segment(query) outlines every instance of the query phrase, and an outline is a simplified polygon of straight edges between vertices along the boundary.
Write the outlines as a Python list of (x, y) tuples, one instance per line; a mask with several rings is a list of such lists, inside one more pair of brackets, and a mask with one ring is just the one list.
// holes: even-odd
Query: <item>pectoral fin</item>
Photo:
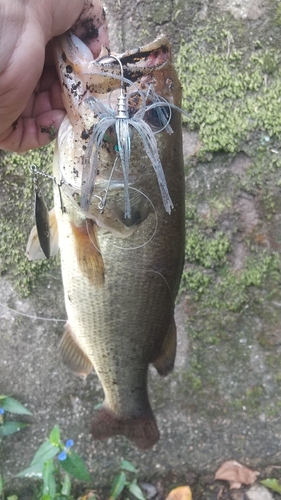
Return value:
[[(28, 241), (26, 249), (26, 253), (27, 257), (30, 261), (35, 260), (39, 260), (46, 259), (46, 256), (42, 249), (39, 239), (36, 224), (31, 231)], [(54, 208), (49, 213), (49, 227), (50, 235), (49, 233), (50, 247), (50, 256), (55, 256), (57, 253), (59, 248), (58, 235), (58, 230), (56, 218)]]
[(72, 229), (74, 237), (77, 259), (80, 269), (84, 276), (86, 276), (90, 282), (96, 285), (102, 285), (104, 281), (104, 268), (102, 256), (99, 248), (96, 230), (97, 232), (97, 227), (94, 221), (88, 218), (81, 226), (72, 225)]
[(82, 377), (86, 377), (93, 370), (93, 366), (91, 362), (87, 356), (82, 350), (76, 341), (74, 337), (69, 322), (65, 326), (65, 330), (59, 347), (63, 363), (72, 371), (76, 374)]
[(177, 342), (176, 327), (175, 322), (173, 317), (167, 333), (164, 339), (159, 355), (153, 363), (154, 367), (156, 368), (158, 372), (161, 376), (165, 376), (169, 374), (173, 370), (176, 353), (176, 346)]

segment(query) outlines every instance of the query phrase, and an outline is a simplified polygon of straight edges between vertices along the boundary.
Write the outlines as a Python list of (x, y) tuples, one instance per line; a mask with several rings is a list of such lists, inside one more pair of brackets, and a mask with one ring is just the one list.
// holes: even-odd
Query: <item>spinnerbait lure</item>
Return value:
[(31, 166), (33, 172), (35, 195), (35, 219), (39, 242), (43, 252), (46, 258), (49, 259), (50, 255), (50, 236), (49, 213), (44, 198), (38, 184), (38, 175), (39, 173), (35, 165)]
[[(129, 172), (131, 149), (131, 135), (132, 129), (136, 130), (141, 138), (146, 153), (150, 160), (157, 177), (163, 203), (166, 211), (170, 214), (173, 207), (173, 203), (170, 197), (162, 165), (160, 159), (154, 132), (144, 119), (146, 113), (151, 110), (156, 109), (162, 127), (158, 132), (165, 129), (169, 134), (174, 133), (169, 123), (171, 118), (171, 108), (175, 108), (181, 112), (180, 108), (172, 105), (155, 93), (151, 86), (148, 86), (147, 92), (142, 92), (137, 87), (137, 93), (141, 96), (142, 104), (139, 110), (130, 118), (128, 108), (128, 99), (124, 87), (124, 83), (131, 86), (135, 84), (123, 77), (122, 63), (118, 57), (112, 55), (108, 58), (113, 58), (119, 63), (121, 71), (120, 82), (120, 94), (117, 100), (117, 110), (104, 104), (94, 96), (89, 97), (84, 100), (99, 119), (94, 128), (84, 159), (81, 193), (81, 208), (87, 213), (91, 202), (98, 168), (99, 151), (105, 137), (106, 131), (111, 127), (115, 127), (116, 139), (116, 157), (105, 193), (99, 205), (99, 209), (103, 212), (109, 187), (117, 161), (120, 159), (122, 167), (124, 183), (124, 197), (125, 203), (124, 218), (131, 218), (131, 209), (129, 195)], [(118, 77), (107, 73), (106, 76)], [(169, 114), (164, 108), (168, 106)]]

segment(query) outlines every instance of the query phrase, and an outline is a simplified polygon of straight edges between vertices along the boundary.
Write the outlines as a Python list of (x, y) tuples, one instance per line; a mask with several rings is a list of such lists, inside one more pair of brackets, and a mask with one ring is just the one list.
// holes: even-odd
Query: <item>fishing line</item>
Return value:
[(88, 219), (86, 219), (86, 227), (88, 236), (93, 246), (98, 252), (101, 256), (102, 254), (100, 250), (95, 244), (96, 243), (92, 240), (89, 230)]
[(100, 200), (98, 204), (98, 208), (100, 211), (101, 214), (102, 212), (103, 214), (106, 203), (106, 201), (107, 197), (110, 186), (110, 185), (114, 171), (118, 160), (118, 156), (116, 156), (111, 172), (109, 177), (107, 185), (103, 192), (105, 193), (103, 197), (99, 196)]
[(111, 245), (115, 248), (128, 251), (129, 250), (136, 250), (142, 248), (148, 244), (150, 243), (150, 242), (154, 237), (157, 231), (158, 225), (158, 218), (156, 209), (153, 203), (149, 197), (144, 193), (136, 188), (129, 186), (129, 189), (133, 190), (139, 193), (145, 197), (148, 201), (152, 207), (155, 215), (155, 225), (153, 233), (149, 239), (141, 245), (133, 247), (123, 247), (113, 244)]
[[(138, 268), (136, 267), (128, 266), (127, 269), (137, 271), (141, 274), (142, 273), (151, 273), (156, 274), (162, 278), (168, 290), (171, 297), (173, 297), (170, 287), (168, 282), (162, 273), (153, 269)], [(86, 219), (86, 226), (88, 235), (91, 242), (95, 249), (102, 255), (101, 251), (100, 250), (95, 244), (92, 239), (90, 233), (89, 235), (88, 222)], [(113, 245), (115, 247), (120, 248), (124, 250), (124, 248)], [(129, 250), (133, 248), (127, 248), (125, 250)], [(116, 262), (112, 260), (111, 260), (111, 262)], [(141, 248), (139, 247), (134, 247), (137, 248)]]
[[(148, 244), (154, 237), (157, 231), (158, 225), (158, 218), (156, 209), (150, 198), (141, 191), (136, 188), (129, 186), (129, 189), (133, 190), (139, 193), (145, 197), (151, 205), (153, 209), (155, 216), (155, 225), (153, 233), (149, 239), (141, 245), (133, 247), (124, 247), (116, 245), (112, 243), (111, 246), (118, 249), (126, 251), (129, 250), (135, 250), (141, 248), (142, 248)], [(88, 221), (86, 218), (86, 223), (87, 233), (90, 240), (92, 244), (101, 255), (101, 252), (97, 247), (91, 237), (91, 235), (88, 226)]]
[(45, 321), (61, 322), (65, 322), (68, 320), (64, 319), (46, 318), (47, 317), (29, 315), (29, 314), (13, 309), (1, 303), (0, 302), (0, 306), (5, 309), (10, 311), (21, 316), (27, 317), (27, 318)]

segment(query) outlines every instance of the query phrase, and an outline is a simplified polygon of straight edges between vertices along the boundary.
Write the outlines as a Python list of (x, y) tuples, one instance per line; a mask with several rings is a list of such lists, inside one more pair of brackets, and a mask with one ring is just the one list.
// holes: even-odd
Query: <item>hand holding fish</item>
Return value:
[[(2, 48), (0, 58), (0, 148), (17, 152), (21, 152), (46, 145), (53, 139), (65, 115), (65, 111), (61, 96), (61, 91), (54, 65), (51, 43), (47, 43), (54, 37), (61, 34), (70, 28), (75, 22), (80, 14), (78, 25), (74, 27), (74, 32), (81, 30), (81, 22), (90, 16), (92, 5), (88, 0), (74, 0), (70, 4), (69, 0), (45, 0), (40, 2), (33, 0), (26, 2), (12, 2), (8, 0), (2, 0), (0, 4), (0, 44)], [(86, 44), (91, 46), (91, 39)]]

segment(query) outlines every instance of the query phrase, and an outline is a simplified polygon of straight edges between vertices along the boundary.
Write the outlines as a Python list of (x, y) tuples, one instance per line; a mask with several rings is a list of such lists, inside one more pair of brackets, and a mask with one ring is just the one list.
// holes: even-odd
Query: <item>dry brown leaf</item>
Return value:
[(166, 498), (166, 500), (192, 500), (192, 494), (191, 490), (189, 486), (181, 486), (172, 490)]
[(215, 475), (215, 480), (227, 480), (230, 484), (230, 489), (236, 488), (240, 488), (242, 484), (245, 485), (250, 485), (254, 483), (257, 477), (257, 472), (256, 472), (241, 464), (234, 460), (230, 460), (223, 463), (217, 471)]
[(90, 491), (85, 495), (83, 496), (78, 498), (78, 500), (90, 500), (92, 498), (98, 498), (95, 496), (95, 492), (94, 491)]

